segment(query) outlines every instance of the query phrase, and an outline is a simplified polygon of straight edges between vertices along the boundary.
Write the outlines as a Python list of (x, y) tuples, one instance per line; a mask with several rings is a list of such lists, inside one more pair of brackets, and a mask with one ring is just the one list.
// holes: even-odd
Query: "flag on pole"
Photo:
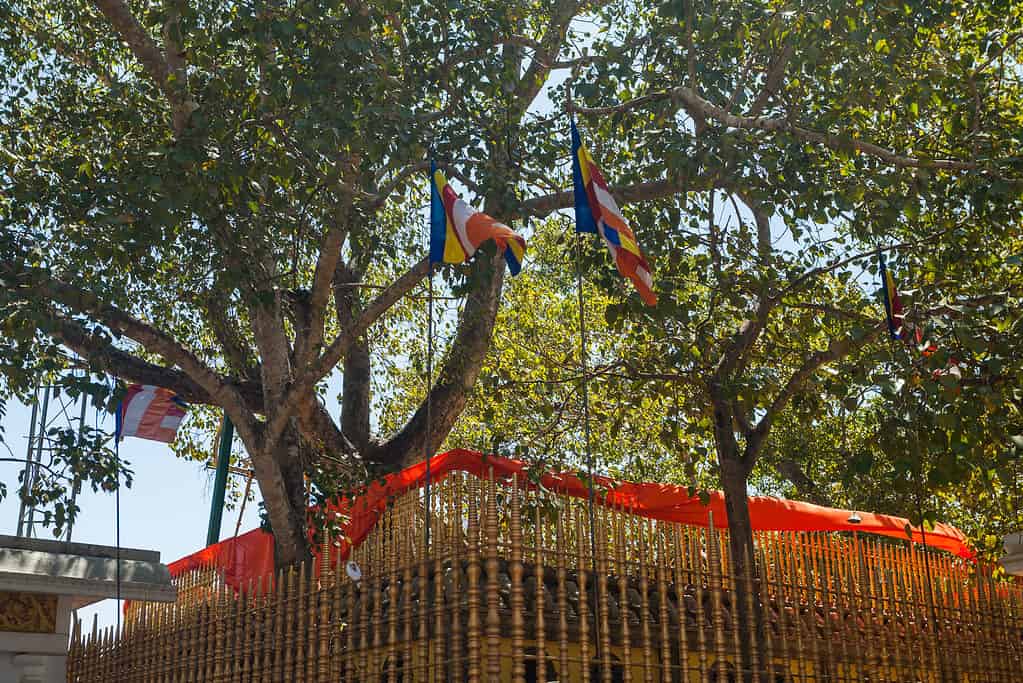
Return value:
[(903, 305), (893, 278), (887, 268), (883, 253), (878, 250), (879, 272), (882, 282), (882, 291), (888, 328), (891, 338), (900, 339), (907, 343), (911, 343), (914, 341), (918, 344), (922, 342), (922, 335), (919, 329), (914, 330), (905, 322)]
[(169, 443), (174, 440), (178, 428), (187, 411), (187, 404), (178, 396), (168, 389), (150, 385), (133, 384), (128, 386), (127, 392), (118, 407), (116, 417), (115, 437), (118, 442), (125, 437), (129, 436)]
[(652, 271), (636, 240), (635, 236), (628, 223), (621, 213), (598, 166), (582, 143), (573, 118), (571, 125), (576, 232), (595, 233), (601, 236), (614, 259), (620, 275), (630, 278), (646, 305), (655, 305), (658, 299), (652, 289)]
[(485, 213), (475, 210), (459, 197), (448, 183), (443, 173), (431, 161), (431, 224), (430, 259), (432, 263), (461, 263), (470, 260), (480, 245), (492, 238), (503, 253), (513, 276), (519, 273), (526, 248), (526, 241), (507, 226)]

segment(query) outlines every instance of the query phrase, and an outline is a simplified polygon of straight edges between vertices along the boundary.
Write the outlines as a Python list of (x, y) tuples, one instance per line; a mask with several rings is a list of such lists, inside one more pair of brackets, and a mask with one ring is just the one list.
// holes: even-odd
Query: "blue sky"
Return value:
[[(163, 562), (170, 562), (204, 547), (209, 519), (213, 473), (197, 463), (176, 458), (166, 444), (128, 437), (121, 445), (121, 456), (130, 463), (135, 475), (132, 487), (121, 491), (121, 546), (158, 550)], [(82, 511), (73, 531), (73, 541), (115, 545), (115, 498), (113, 494), (94, 493), (87, 488), (79, 498)], [(16, 491), (21, 464), (2, 462), (0, 466), (0, 481), (7, 483), (9, 495), (0, 503), (0, 533), (15, 535), (19, 504)], [(17, 458), (24, 458), (31, 413), (29, 407), (11, 402), (4, 422), (5, 440)], [(80, 610), (78, 615), (88, 624), (97, 613), (101, 627), (116, 623), (116, 601), (108, 600)], [(221, 539), (234, 534), (239, 513), (226, 510), (222, 521)], [(256, 502), (249, 502), (242, 523), (242, 532), (258, 526), (258, 511)], [(36, 535), (42, 538), (52, 538), (52, 531), (38, 527)], [(112, 432), (112, 416), (106, 416), (105, 427)], [(87, 420), (95, 420), (95, 413), (89, 412)]]

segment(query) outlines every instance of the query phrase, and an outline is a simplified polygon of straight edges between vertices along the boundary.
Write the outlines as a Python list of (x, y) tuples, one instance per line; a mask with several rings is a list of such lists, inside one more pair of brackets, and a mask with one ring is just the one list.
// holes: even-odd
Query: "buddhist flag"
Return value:
[(883, 253), (878, 251), (879, 273), (882, 280), (882, 293), (890, 336), (894, 339), (900, 339), (907, 343), (915, 342), (918, 344), (922, 342), (922, 335), (919, 329), (914, 330), (905, 322), (903, 306), (894, 279), (888, 270)]
[(576, 232), (596, 233), (601, 236), (614, 259), (619, 272), (632, 281), (646, 305), (656, 305), (657, 299), (652, 289), (652, 271), (636, 240), (634, 233), (620, 211), (598, 166), (582, 143), (573, 118), (571, 125), (575, 209), (576, 213)]
[(178, 428), (186, 413), (187, 405), (181, 398), (168, 389), (150, 385), (133, 384), (128, 386), (127, 392), (117, 409), (116, 420), (116, 441), (129, 436), (169, 443), (174, 440)]
[(526, 248), (526, 241), (507, 226), (485, 213), (476, 211), (458, 196), (447, 182), (444, 174), (431, 162), (431, 230), (430, 259), (432, 263), (461, 263), (469, 260), (481, 244), (492, 239), (503, 253), (513, 276), (519, 273)]

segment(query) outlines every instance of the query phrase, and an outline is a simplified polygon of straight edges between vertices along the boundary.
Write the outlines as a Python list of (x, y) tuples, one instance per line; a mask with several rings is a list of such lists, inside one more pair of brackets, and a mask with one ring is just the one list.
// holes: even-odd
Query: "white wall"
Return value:
[(0, 652), (0, 683), (66, 683), (66, 656), (47, 655), (16, 654), (9, 652)]
[(66, 683), (66, 654), (69, 640), (71, 599), (67, 596), (60, 596), (57, 607), (56, 634), (39, 634), (8, 632), (0, 632), (0, 683)]

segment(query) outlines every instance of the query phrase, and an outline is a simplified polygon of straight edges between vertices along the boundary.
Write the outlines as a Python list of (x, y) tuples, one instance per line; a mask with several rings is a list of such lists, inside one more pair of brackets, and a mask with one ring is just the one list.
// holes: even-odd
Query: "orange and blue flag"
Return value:
[(512, 276), (519, 273), (526, 248), (526, 241), (507, 226), (485, 213), (475, 210), (459, 197), (448, 183), (443, 173), (431, 161), (431, 228), (430, 259), (432, 263), (461, 263), (469, 260), (482, 243), (492, 239), (503, 253)]
[(631, 227), (621, 213), (598, 166), (582, 143), (573, 118), (571, 126), (576, 232), (600, 234), (614, 259), (619, 273), (632, 281), (646, 305), (655, 305), (658, 299), (653, 291), (652, 270), (640, 248)]

